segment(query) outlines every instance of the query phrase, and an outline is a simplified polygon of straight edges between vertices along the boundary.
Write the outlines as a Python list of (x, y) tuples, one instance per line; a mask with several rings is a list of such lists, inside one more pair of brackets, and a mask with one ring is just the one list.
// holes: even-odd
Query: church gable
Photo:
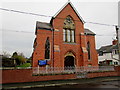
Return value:
[[(73, 17), (75, 15), (78, 17), (74, 20), (80, 20), (83, 24), (84, 22), (84, 21), (75, 8), (71, 2), (67, 2), (57, 13), (52, 17), (55, 18), (61, 18), (62, 15), (62, 17), (67, 16), (69, 15)], [(66, 13), (67, 12), (69, 13)], [(73, 12), (74, 12), (74, 13), (73, 14)], [(65, 15), (66, 14), (68, 15)], [(65, 16), (63, 16), (63, 15), (64, 15)], [(66, 18), (67, 17), (65, 17), (65, 18)]]
[[(55, 15), (51, 20), (50, 23), (42, 22), (36, 22), (36, 38), (34, 44), (33, 62), (33, 66), (35, 67), (38, 66), (38, 60), (46, 60), (46, 58), (48, 62), (48, 66), (53, 67), (65, 67), (70, 66), (77, 67), (90, 65), (95, 66), (97, 66), (97, 54), (94, 47), (95, 47), (95, 40), (94, 38), (95, 34), (91, 31), (89, 29), (85, 29), (84, 26), (84, 22), (83, 20), (72, 4), (71, 2), (67, 2)], [(70, 64), (67, 63), (69, 62)], [(86, 46), (87, 45), (89, 46)]]

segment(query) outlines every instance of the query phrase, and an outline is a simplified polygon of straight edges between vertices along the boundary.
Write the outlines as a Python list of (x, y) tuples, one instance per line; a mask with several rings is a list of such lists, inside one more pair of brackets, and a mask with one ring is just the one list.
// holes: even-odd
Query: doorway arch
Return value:
[(64, 66), (67, 67), (74, 67), (75, 66), (74, 63), (74, 57), (72, 56), (67, 56), (65, 57)]
[(72, 52), (68, 52), (65, 56), (64, 61), (64, 67), (75, 67), (75, 57)]

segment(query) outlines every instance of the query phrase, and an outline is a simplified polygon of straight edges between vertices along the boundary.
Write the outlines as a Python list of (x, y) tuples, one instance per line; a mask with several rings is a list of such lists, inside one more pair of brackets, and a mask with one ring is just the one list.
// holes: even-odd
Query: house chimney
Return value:
[(116, 45), (118, 41), (117, 40), (113, 40), (112, 43), (112, 45)]

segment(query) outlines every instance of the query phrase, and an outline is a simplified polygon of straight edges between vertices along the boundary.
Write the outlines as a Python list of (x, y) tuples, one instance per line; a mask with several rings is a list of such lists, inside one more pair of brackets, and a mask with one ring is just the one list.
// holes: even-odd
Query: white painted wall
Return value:
[(114, 65), (114, 62), (118, 62), (118, 64), (119, 64), (118, 60), (115, 59), (118, 59), (118, 54), (106, 53), (104, 53), (103, 56), (98, 56), (98, 63), (101, 61), (108, 60), (112, 60), (112, 64)]

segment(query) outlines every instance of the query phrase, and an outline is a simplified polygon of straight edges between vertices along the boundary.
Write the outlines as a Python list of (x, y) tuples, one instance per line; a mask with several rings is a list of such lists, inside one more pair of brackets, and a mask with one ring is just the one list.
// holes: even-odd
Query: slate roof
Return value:
[[(36, 30), (39, 29), (49, 30), (53, 30), (53, 28), (51, 24), (50, 23), (42, 22), (37, 21), (36, 24)], [(95, 35), (95, 33), (94, 33), (88, 29), (85, 28), (84, 31), (85, 35)]]
[(36, 24), (36, 29), (43, 29), (48, 30), (52, 30), (53, 27), (52, 26), (50, 23), (42, 22), (37, 21)]
[(85, 35), (95, 35), (95, 33), (91, 31), (90, 30), (85, 28), (84, 31)]
[[(36, 31), (38, 29), (51, 30), (53, 29), (52, 25), (50, 23), (42, 22), (37, 21), (36, 24)], [(85, 28), (84, 31), (85, 35), (95, 35), (95, 33), (94, 33), (88, 29)]]
[(117, 49), (118, 45), (108, 45), (106, 46), (102, 46), (99, 50), (98, 48), (98, 52), (99, 54), (102, 50), (103, 53), (112, 53), (113, 48), (114, 49)]

